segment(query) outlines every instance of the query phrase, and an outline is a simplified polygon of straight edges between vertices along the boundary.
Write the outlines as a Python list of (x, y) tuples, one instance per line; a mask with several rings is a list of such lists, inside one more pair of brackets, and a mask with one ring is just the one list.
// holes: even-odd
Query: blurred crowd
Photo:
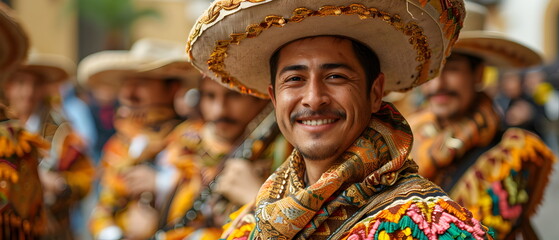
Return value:
[[(11, 225), (3, 228), (0, 239), (23, 239), (39, 236), (48, 239), (218, 239), (230, 214), (254, 199), (263, 182), (289, 155), (293, 148), (280, 134), (270, 101), (239, 93), (204, 76), (188, 62), (183, 43), (151, 38), (137, 39), (130, 49), (99, 51), (76, 63), (62, 56), (36, 52), (26, 39), (26, 33), (17, 26), (17, 17), (7, 6), (1, 5), (2, 18), (1, 30), (10, 28), (14, 39), (2, 40), (0, 49), (19, 50), (8, 57), (0, 56), (0, 61), (12, 62), (1, 68), (2, 135), (8, 132), (40, 137), (20, 141), (21, 149), (0, 137), (0, 158), (34, 157), (37, 163), (26, 165), (30, 173), (10, 168), (13, 164), (0, 159), (0, 179), (17, 178), (30, 184), (34, 187), (19, 187), (0, 196), (0, 206), (14, 200), (14, 212), (3, 213), (0, 223)], [(484, 72), (473, 88), (475, 101), (465, 111), (484, 105), (495, 109), (495, 132), (519, 128), (535, 134), (534, 139), (540, 139), (546, 144), (533, 152), (554, 159), (545, 146), (557, 155), (559, 151), (559, 64), (544, 65), (540, 56), (524, 64), (503, 66), (489, 62), (483, 63)], [(437, 79), (407, 93), (391, 94), (384, 99), (397, 106), (412, 126), (415, 138), (413, 158), (419, 163), (420, 173), (444, 187), (445, 183), (456, 180), (434, 175), (449, 164), (445, 158), (456, 158), (471, 139), (460, 139), (461, 132), (451, 130), (443, 140), (444, 146), (436, 145), (438, 140), (427, 135), (445, 132), (445, 128), (466, 129), (473, 123), (463, 122), (450, 112), (447, 118), (423, 114), (433, 101), (447, 102), (443, 95), (461, 95), (466, 86), (459, 83), (451, 93), (441, 91), (453, 90), (451, 83)], [(469, 117), (479, 127), (486, 123), (485, 112)], [(552, 160), (541, 165), (549, 169), (536, 174), (550, 176)], [(448, 58), (449, 74), (461, 57)], [(499, 234), (515, 228), (514, 223), (506, 228), (494, 228)], [(425, 156), (431, 149), (440, 149), (440, 154)], [(445, 156), (443, 147), (456, 142)], [(485, 129), (472, 133), (483, 137)], [(438, 121), (439, 125), (428, 125), (429, 121)], [(466, 197), (458, 194), (450, 197), (459, 199)], [(17, 203), (36, 203), (19, 207)], [(436, 170), (421, 171), (429, 166)], [(477, 55), (473, 61), (481, 60)]]

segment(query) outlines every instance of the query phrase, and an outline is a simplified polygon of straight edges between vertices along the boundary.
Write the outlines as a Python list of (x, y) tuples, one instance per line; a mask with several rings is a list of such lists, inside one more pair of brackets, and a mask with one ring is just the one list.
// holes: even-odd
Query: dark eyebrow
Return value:
[(327, 64), (322, 64), (320, 67), (321, 69), (326, 70), (341, 68), (347, 69), (353, 71), (355, 70), (349, 66), (349, 65), (341, 63), (325, 63)]
[(304, 70), (308, 70), (308, 66), (302, 65), (289, 65), (291, 66), (287, 66), (282, 69), (279, 73), (280, 75), (288, 71), (293, 71)]
[[(355, 70), (349, 66), (349, 65), (341, 63), (325, 63), (320, 66), (321, 69), (326, 70), (332, 69), (343, 68), (353, 71)], [(308, 70), (308, 66), (302, 65), (289, 65), (291, 66), (287, 66), (282, 69), (279, 74), (283, 74), (285, 72), (289, 71)]]

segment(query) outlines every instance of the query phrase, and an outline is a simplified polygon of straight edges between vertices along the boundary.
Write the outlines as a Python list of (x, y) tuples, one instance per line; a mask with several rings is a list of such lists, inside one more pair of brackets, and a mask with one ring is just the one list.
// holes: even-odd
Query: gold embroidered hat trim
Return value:
[(386, 91), (405, 91), (423, 83), (437, 75), (440, 67), (458, 36), (464, 14), (463, 4), (462, 0), (401, 0), (397, 1), (381, 0), (344, 1), (334, 0), (224, 0), (215, 2), (198, 21), (192, 30), (186, 49), (192, 64), (205, 74), (231, 88), (265, 98), (270, 79), (268, 62), (270, 57), (278, 48), (291, 41), (302, 38), (321, 35), (340, 35), (360, 41), (373, 49), (379, 57), (382, 71), (387, 79), (385, 87)]

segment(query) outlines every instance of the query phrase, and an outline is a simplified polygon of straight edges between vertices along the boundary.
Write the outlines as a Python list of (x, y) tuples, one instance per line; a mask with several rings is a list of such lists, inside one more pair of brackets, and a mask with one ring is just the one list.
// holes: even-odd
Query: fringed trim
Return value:
[(38, 239), (38, 237), (42, 231), (42, 226), (37, 226), (41, 224), (31, 223), (28, 219), (23, 219), (14, 212), (10, 210), (6, 210), (0, 214), (0, 239), (10, 240), (33, 239)]
[(48, 149), (50, 145), (39, 136), (30, 133), (22, 129), (8, 123), (7, 126), (0, 126), (0, 157), (5, 158), (19, 157), (20, 158), (29, 153), (33, 150), (33, 147), (40, 149)]
[[(486, 233), (487, 229), (480, 224), (469, 212), (455, 203), (440, 199), (433, 202), (409, 202), (398, 207), (385, 210), (374, 216), (364, 220), (354, 226), (345, 239), (409, 239), (432, 240), (441, 239), (445, 240), (456, 239), (492, 239), (492, 236)], [(426, 212), (425, 206), (429, 206)]]

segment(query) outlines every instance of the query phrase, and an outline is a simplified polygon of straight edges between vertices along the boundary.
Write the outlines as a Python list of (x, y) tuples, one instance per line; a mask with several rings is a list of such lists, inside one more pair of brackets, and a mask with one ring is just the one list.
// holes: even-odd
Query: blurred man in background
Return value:
[(4, 90), (9, 106), (17, 116), (20, 121), (24, 123), (27, 130), (41, 136), (51, 144), (50, 150), (47, 156), (40, 161), (40, 175), (45, 196), (44, 200), (47, 207), (47, 221), (48, 235), (54, 239), (73, 239), (70, 224), (70, 210), (84, 197), (88, 194), (94, 177), (94, 170), (92, 162), (88, 155), (86, 144), (81, 137), (72, 127), (70, 122), (66, 120), (59, 101), (56, 101), (58, 84), (63, 81), (68, 80), (75, 67), (71, 61), (56, 55), (32, 53), (25, 64), (21, 65), (13, 74), (8, 77), (4, 86)]
[(553, 163), (556, 159), (551, 150), (533, 133), (516, 128), (503, 128), (499, 115), (495, 109), (493, 102), (486, 94), (480, 91), (485, 64), (508, 68), (518, 68), (541, 64), (541, 59), (538, 54), (524, 46), (495, 33), (471, 30), (483, 22), (483, 7), (466, 1), (468, 12), (464, 26), (469, 31), (463, 31), (443, 69), (440, 76), (425, 84), (422, 88), (428, 102), (428, 107), (410, 117), (409, 121), (416, 136), (411, 156), (419, 164), (419, 173), (438, 184), (457, 202), (471, 211), (477, 219), (494, 231), (498, 239), (514, 238), (520, 233), (524, 239), (537, 239), (537, 235), (531, 227), (530, 220), (541, 201)]
[(96, 239), (143, 239), (152, 234), (154, 229), (136, 222), (145, 219), (153, 219), (165, 205), (167, 196), (172, 190), (172, 179), (176, 171), (174, 167), (164, 160), (166, 140), (169, 134), (181, 121), (174, 108), (173, 103), (177, 90), (184, 84), (197, 82), (198, 73), (192, 70), (185, 60), (182, 46), (173, 42), (155, 39), (141, 39), (136, 42), (130, 51), (104, 51), (89, 56), (80, 63), (79, 79), (88, 85), (93, 86), (100, 84), (118, 89), (119, 108), (116, 113), (115, 126), (117, 132), (105, 145), (102, 158), (102, 172), (98, 204), (91, 216), (90, 228)]

